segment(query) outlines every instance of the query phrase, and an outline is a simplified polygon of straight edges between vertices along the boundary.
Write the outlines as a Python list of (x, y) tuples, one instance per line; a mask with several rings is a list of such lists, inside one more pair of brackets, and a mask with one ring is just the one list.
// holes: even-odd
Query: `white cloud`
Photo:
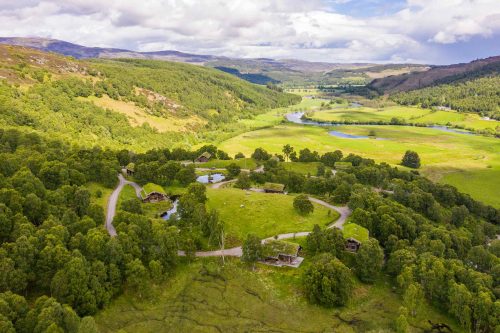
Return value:
[(108, 0), (103, 4), (103, 0), (0, 0), (0, 36), (43, 36), (66, 40), (84, 45), (129, 48), (145, 51), (164, 49), (177, 49), (182, 51), (248, 57), (285, 57), (338, 62), (359, 61), (410, 61), (427, 62), (435, 60), (441, 46), (462, 43), (474, 38), (491, 38), (500, 35), (500, 0), (409, 0), (401, 11), (390, 15), (354, 17), (331, 10), (331, 4), (351, 5), (348, 0), (315, 0), (311, 1), (293, 0), (143, 0)]

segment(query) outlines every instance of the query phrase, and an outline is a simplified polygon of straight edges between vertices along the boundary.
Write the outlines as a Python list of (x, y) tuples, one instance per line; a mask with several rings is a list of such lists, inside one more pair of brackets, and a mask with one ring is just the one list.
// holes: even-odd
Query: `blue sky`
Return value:
[(187, 52), (242, 57), (293, 58), (314, 61), (339, 62), (416, 63), (439, 64), (457, 63), (500, 54), (500, 0), (246, 0), (116, 0), (0, 0), (0, 36), (22, 36), (55, 38), (89, 46), (126, 48), (141, 51), (151, 51), (172, 49)]

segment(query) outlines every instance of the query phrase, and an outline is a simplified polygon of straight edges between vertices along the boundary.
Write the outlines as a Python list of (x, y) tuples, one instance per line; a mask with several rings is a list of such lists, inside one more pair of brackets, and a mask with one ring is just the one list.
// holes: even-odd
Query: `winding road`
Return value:
[[(119, 183), (111, 195), (108, 202), (106, 220), (106, 227), (109, 234), (113, 237), (117, 235), (116, 231), (112, 223), (116, 212), (116, 207), (119, 195), (125, 185), (130, 185), (134, 187), (138, 198), (142, 189), (139, 185), (124, 178), (122, 174), (118, 174)], [(313, 197), (309, 197), (310, 201), (323, 206), (329, 209), (337, 211), (341, 216), (333, 223), (326, 228), (337, 228), (342, 229), (347, 219), (352, 212), (347, 206), (335, 206)], [(195, 252), (195, 257), (233, 256), (238, 257), (242, 257), (242, 246), (228, 249), (209, 251), (201, 251)], [(310, 234), (310, 231), (300, 231), (302, 232), (280, 234), (276, 236), (264, 239), (262, 242), (273, 239), (283, 240), (288, 239), (292, 239), (298, 237), (304, 237)], [(219, 189), (224, 185), (233, 182), (233, 180), (212, 184), (210, 188)], [(178, 256), (185, 256), (185, 252), (178, 250)]]
[(129, 185), (133, 186), (136, 192), (136, 194), (139, 198), (141, 197), (140, 193), (142, 189), (139, 185), (133, 182), (128, 181), (124, 178), (122, 174), (118, 174), (119, 184), (115, 189), (110, 196), (108, 200), (107, 208), (106, 221), (106, 228), (109, 234), (109, 235), (113, 237), (117, 235), (116, 231), (112, 223), (116, 212), (116, 207), (120, 192), (121, 192), (125, 185)]

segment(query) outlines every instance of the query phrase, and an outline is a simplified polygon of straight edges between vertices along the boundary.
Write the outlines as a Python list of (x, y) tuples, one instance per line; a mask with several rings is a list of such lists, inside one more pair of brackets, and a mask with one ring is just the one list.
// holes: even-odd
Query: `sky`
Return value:
[(111, 47), (142, 51), (175, 50), (192, 53), (241, 57), (292, 58), (310, 61), (444, 64), (463, 62), (500, 54), (500, 0), (211, 0), (0, 0), (0, 37), (44, 37), (58, 39), (87, 46)]

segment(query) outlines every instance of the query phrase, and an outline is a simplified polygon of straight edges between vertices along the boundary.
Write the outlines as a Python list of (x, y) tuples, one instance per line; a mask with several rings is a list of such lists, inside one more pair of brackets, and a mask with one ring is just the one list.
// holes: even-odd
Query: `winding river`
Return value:
[[(314, 120), (303, 118), (305, 112), (293, 112), (285, 115), (287, 121), (297, 124), (304, 125), (325, 127), (340, 126), (387, 126), (389, 125), (375, 124), (348, 124), (332, 122), (319, 122)], [(467, 135), (477, 135), (474, 133), (463, 130), (451, 128), (446, 126), (434, 125), (427, 126), (421, 126), (445, 132), (452, 133)], [(338, 131), (330, 131), (329, 134), (338, 137), (342, 138), (355, 139), (363, 139), (372, 138), (368, 136), (354, 135), (345, 133)], [(381, 140), (386, 140), (388, 139), (382, 138), (375, 138)], [(396, 126), (405, 126), (405, 125), (398, 125)], [(407, 127), (412, 125), (406, 125)]]

